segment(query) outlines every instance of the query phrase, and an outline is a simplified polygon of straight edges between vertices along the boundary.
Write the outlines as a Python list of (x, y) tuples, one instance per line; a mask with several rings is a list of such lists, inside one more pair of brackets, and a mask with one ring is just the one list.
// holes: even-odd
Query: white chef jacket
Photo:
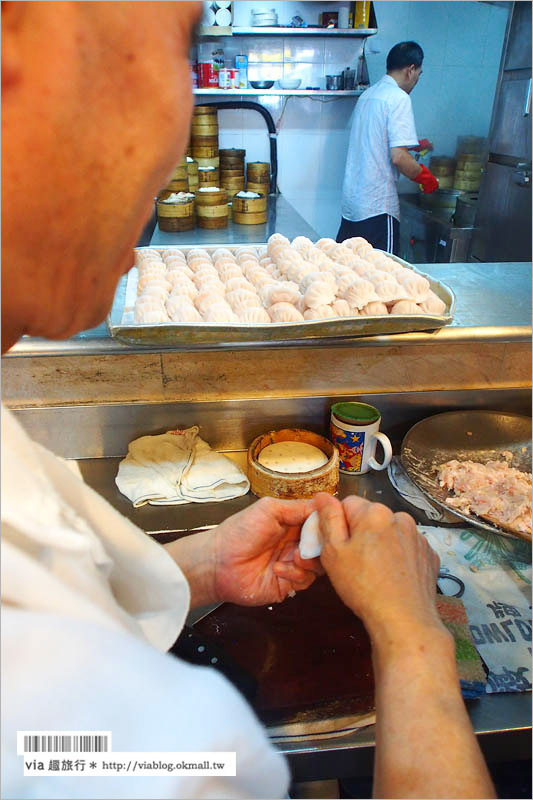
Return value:
[(410, 147), (418, 144), (410, 96), (400, 88), (392, 76), (387, 75), (363, 93), (356, 104), (350, 135), (342, 198), (342, 218), (356, 222), (386, 213), (400, 220), (399, 202), (396, 184), (400, 174), (390, 160), (390, 147)]
[[(271, 745), (250, 708), (232, 686), (214, 670), (192, 666), (164, 653), (178, 637), (189, 608), (190, 591), (183, 574), (165, 550), (120, 514), (79, 478), (67, 463), (31, 440), (11, 413), (2, 407), (2, 797), (16, 798), (242, 798), (287, 796), (288, 766)], [(237, 753), (237, 777), (185, 777), (178, 773), (163, 777), (80, 777), (61, 772), (58, 777), (23, 777), (22, 756), (16, 756), (16, 732), (24, 730), (78, 731), (111, 730), (114, 752), (185, 752), (228, 751)]]

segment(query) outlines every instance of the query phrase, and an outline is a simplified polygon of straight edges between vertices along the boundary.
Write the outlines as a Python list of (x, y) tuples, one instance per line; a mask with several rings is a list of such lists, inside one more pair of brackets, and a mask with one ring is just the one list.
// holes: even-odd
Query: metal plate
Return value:
[[(182, 345), (193, 346), (211, 344), (231, 344), (245, 342), (265, 343), (295, 341), (312, 339), (319, 343), (332, 338), (349, 338), (357, 336), (380, 335), (438, 329), (452, 322), (455, 305), (455, 295), (449, 287), (430, 276), (420, 272), (430, 283), (431, 289), (446, 303), (446, 312), (444, 316), (425, 315), (407, 315), (367, 316), (289, 323), (252, 324), (240, 323), (227, 324), (205, 323), (173, 323), (151, 324), (123, 323), (128, 275), (122, 278), (117, 289), (112, 309), (107, 320), (109, 332), (112, 337), (127, 344), (141, 344), (172, 347)], [(396, 256), (386, 254), (403, 266), (418, 272), (414, 267)], [(216, 250), (218, 246), (201, 248), (210, 253)], [(175, 247), (186, 252), (198, 248), (192, 247)], [(170, 247), (150, 247), (162, 252)]]
[(491, 460), (496, 460), (503, 451), (513, 452), (512, 466), (524, 472), (531, 472), (531, 418), (522, 415), (492, 411), (471, 410), (447, 412), (430, 417), (414, 425), (402, 440), (401, 460), (410, 478), (432, 500), (449, 512), (477, 527), (506, 536), (514, 535), (471, 515), (464, 514), (446, 505), (446, 498), (453, 496), (452, 492), (439, 485), (437, 471), (440, 465), (452, 459), (460, 461), (470, 460), (485, 463)]

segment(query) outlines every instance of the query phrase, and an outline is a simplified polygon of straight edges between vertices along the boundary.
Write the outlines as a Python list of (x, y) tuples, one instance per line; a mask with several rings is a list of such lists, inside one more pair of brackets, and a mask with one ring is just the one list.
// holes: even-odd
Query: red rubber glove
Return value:
[(411, 150), (418, 152), (431, 151), (434, 149), (432, 143), (426, 138), (419, 140), (418, 145), (407, 148)]
[(439, 186), (438, 181), (434, 175), (423, 165), (422, 166), (420, 172), (416, 177), (411, 179), (422, 187), (424, 193), (429, 194), (437, 190)]

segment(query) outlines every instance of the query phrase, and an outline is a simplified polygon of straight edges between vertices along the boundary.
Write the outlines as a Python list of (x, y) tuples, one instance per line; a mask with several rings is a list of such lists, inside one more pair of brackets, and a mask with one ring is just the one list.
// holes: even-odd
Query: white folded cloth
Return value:
[(131, 500), (135, 508), (148, 503), (152, 505), (174, 505), (192, 502), (217, 502), (241, 496), (249, 491), (249, 481), (237, 465), (224, 455), (212, 450), (209, 445), (198, 436), (199, 428), (194, 426), (188, 429), (172, 431), (159, 435), (141, 437), (129, 444), (128, 455), (121, 463), (115, 480), (120, 491)]

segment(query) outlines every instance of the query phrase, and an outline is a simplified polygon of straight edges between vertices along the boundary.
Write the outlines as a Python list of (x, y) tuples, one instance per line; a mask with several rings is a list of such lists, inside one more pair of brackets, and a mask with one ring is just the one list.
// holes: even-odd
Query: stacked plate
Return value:
[(275, 9), (261, 9), (257, 10), (252, 10), (251, 15), (252, 18), (251, 23), (253, 27), (269, 27), (278, 25), (278, 17)]

